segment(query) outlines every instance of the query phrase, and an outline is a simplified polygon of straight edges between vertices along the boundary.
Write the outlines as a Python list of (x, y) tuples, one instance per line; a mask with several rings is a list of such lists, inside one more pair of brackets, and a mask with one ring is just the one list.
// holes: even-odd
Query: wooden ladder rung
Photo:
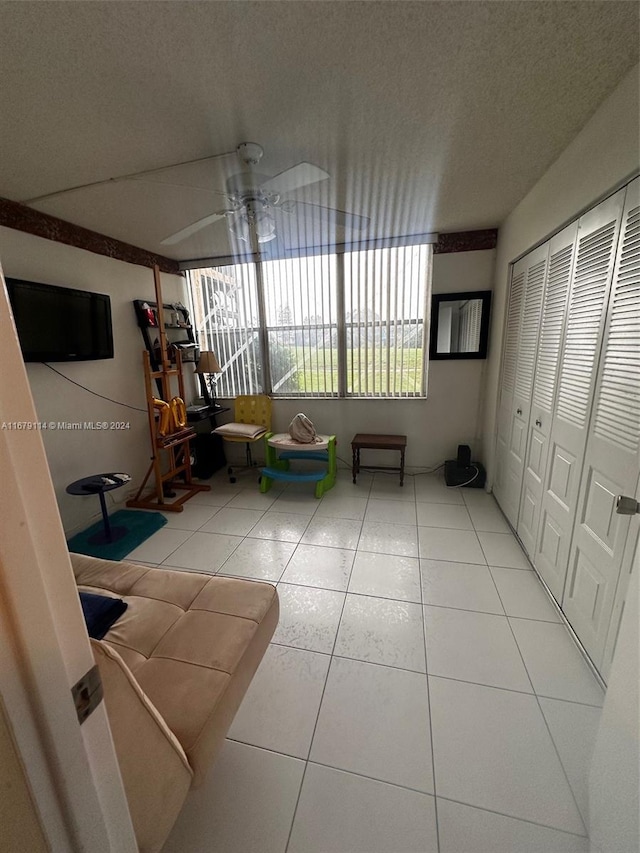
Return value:
[(171, 369), (150, 372), (150, 378), (160, 379), (164, 376), (178, 376), (178, 370), (173, 368)]

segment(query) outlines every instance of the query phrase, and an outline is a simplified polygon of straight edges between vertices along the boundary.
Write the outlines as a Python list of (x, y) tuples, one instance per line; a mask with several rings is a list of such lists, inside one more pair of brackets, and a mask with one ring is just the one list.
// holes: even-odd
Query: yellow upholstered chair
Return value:
[[(271, 398), (266, 395), (240, 395), (235, 399), (234, 408), (234, 421), (223, 425), (215, 429), (214, 433), (218, 434), (226, 441), (246, 444), (246, 465), (247, 469), (255, 468), (251, 448), (253, 443), (261, 441), (265, 434), (271, 430), (271, 417), (272, 403)], [(235, 482), (234, 469), (230, 466), (228, 470), (230, 482)]]

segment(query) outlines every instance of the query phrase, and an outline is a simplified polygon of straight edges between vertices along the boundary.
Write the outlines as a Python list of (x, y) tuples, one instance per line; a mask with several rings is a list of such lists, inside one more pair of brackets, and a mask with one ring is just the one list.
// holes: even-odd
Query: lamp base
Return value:
[(198, 374), (201, 392), (204, 402), (207, 406), (211, 406), (212, 402), (210, 394), (205, 379), (204, 374), (200, 373)]

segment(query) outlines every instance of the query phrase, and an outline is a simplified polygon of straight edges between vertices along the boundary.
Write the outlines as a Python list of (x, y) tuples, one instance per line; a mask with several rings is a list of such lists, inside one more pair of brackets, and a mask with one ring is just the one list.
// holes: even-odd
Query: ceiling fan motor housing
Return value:
[(266, 192), (261, 189), (261, 185), (266, 181), (270, 180), (269, 176), (250, 172), (241, 172), (228, 178), (226, 184), (228, 194), (235, 200), (244, 205), (252, 201), (261, 203), (262, 205), (273, 204), (277, 204), (280, 198), (279, 194)]
[(241, 161), (248, 165), (257, 165), (262, 158), (264, 152), (263, 148), (259, 144), (251, 142), (245, 142), (237, 146), (237, 154)]

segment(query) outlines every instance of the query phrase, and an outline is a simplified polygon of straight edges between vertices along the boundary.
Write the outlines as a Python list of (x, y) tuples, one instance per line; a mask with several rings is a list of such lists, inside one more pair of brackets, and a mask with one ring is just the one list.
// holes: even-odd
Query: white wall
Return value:
[[(455, 456), (458, 443), (470, 444), (476, 458), (480, 456), (479, 423), (486, 361), (482, 360), (435, 361), (430, 364), (427, 400), (275, 400), (273, 429), (285, 431), (293, 415), (302, 410), (312, 419), (319, 431), (337, 434), (339, 455), (350, 462), (350, 441), (356, 432), (400, 433), (408, 435), (407, 466), (429, 468)], [(111, 297), (115, 356), (113, 360), (54, 364), (57, 370), (98, 393), (144, 409), (145, 399), (141, 357), (143, 345), (131, 302), (136, 298), (154, 298), (152, 271), (6, 228), (0, 228), (0, 256), (6, 276), (108, 293)], [(84, 528), (100, 514), (96, 496), (80, 497), (67, 495), (64, 487), (74, 480), (97, 472), (120, 471), (130, 473), (138, 484), (150, 463), (146, 412), (136, 412), (98, 398), (62, 379), (42, 364), (30, 364), (26, 367), (40, 420), (57, 422), (122, 421), (131, 423), (127, 431), (46, 431), (43, 437), (65, 531), (69, 535)], [(494, 274), (495, 250), (433, 255), (433, 293), (491, 289)], [(164, 301), (185, 300), (182, 278), (162, 275)], [(108, 494), (109, 505), (122, 504), (132, 491), (123, 487)], [(375, 454), (378, 464), (395, 464), (395, 455)]]
[(640, 70), (637, 65), (602, 104), (586, 125), (500, 227), (497, 254), (485, 402), (482, 423), (483, 456), (488, 469), (488, 482), (492, 481), (500, 360), (510, 263), (518, 257), (575, 218), (580, 213), (640, 169), (639, 123)]
[[(275, 399), (273, 405), (273, 431), (285, 431), (294, 415), (302, 410), (312, 421), (320, 433), (337, 434), (338, 455), (351, 464), (351, 439), (358, 432), (407, 434), (406, 466), (431, 467), (456, 456), (458, 443), (470, 444), (475, 457), (479, 456), (478, 423), (483, 391), (485, 360), (432, 361), (429, 366), (427, 400), (373, 399)], [(494, 272), (495, 250), (433, 255), (433, 293), (441, 293), (491, 289)], [(371, 464), (397, 464), (397, 454), (377, 453), (367, 457)], [(233, 451), (227, 443), (227, 453), (230, 458), (239, 458)], [(220, 401), (227, 405), (233, 405), (228, 401)]]
[[(65, 533), (71, 534), (84, 528), (100, 514), (97, 496), (69, 496), (64, 489), (72, 481), (91, 474), (111, 471), (131, 473), (134, 483), (140, 483), (148, 467), (150, 454), (142, 362), (143, 340), (136, 322), (132, 301), (136, 298), (154, 299), (153, 272), (147, 268), (129, 264), (7, 228), (0, 228), (0, 256), (5, 276), (104, 293), (110, 295), (114, 338), (114, 359), (54, 364), (55, 369), (99, 394), (144, 410), (134, 411), (99, 398), (65, 380), (40, 363), (26, 366), (39, 421), (83, 422), (88, 421), (129, 422), (130, 429), (99, 431), (46, 431), (42, 433)], [(163, 301), (185, 301), (184, 280), (179, 276), (162, 275)], [(132, 490), (125, 487), (108, 493), (108, 504), (122, 504)]]
[(629, 853), (640, 850), (640, 828), (639, 824), (640, 802), (640, 709), (639, 692), (640, 670), (640, 607), (640, 547), (638, 549), (628, 591), (605, 701), (595, 746), (589, 781), (589, 833), (594, 853)]

